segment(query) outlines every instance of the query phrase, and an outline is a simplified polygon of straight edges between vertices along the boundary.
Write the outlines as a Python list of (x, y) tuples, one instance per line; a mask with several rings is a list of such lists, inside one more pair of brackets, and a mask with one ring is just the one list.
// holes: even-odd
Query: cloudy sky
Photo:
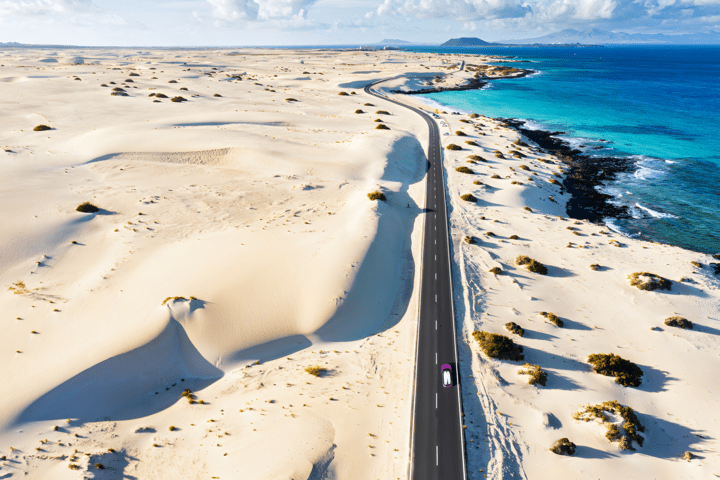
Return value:
[(476, 36), (489, 41), (533, 37), (568, 28), (583, 29), (592, 28), (633, 33), (692, 33), (706, 31), (720, 31), (720, 0), (142, 0), (0, 0), (0, 42), (49, 43), (84, 45), (153, 46), (305, 45), (373, 43), (388, 38), (433, 43), (460, 36)]

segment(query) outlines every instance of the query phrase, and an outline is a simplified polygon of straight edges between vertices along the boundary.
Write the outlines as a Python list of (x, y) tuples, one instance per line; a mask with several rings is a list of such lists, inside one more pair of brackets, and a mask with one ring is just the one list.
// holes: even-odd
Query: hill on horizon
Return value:
[(493, 43), (487, 42), (476, 37), (461, 37), (451, 39), (440, 45), (442, 47), (467, 47), (480, 46), (493, 45)]

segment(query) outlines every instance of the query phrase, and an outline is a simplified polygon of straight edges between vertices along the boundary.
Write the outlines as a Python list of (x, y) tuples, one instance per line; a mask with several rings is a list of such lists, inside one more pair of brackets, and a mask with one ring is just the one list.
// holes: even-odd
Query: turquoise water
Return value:
[(607, 219), (609, 225), (625, 234), (673, 244), (705, 253), (720, 253), (720, 172), (720, 47), (599, 47), (595, 48), (548, 48), (428, 49), (424, 51), (465, 52), (504, 55), (531, 62), (514, 65), (535, 70), (536, 74), (522, 79), (493, 81), (483, 90), (448, 92), (424, 95), (426, 99), (457, 109), (498, 117), (527, 119), (533, 127), (566, 132), (563, 136), (574, 146), (583, 145), (590, 155), (634, 157), (638, 167), (632, 174), (622, 175), (603, 190), (614, 196), (617, 203), (627, 205), (633, 217), (627, 220)]

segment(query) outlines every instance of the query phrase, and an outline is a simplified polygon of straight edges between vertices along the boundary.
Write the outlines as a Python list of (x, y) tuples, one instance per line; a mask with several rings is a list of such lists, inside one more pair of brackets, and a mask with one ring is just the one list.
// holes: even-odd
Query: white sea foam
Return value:
[(680, 218), (680, 217), (667, 213), (663, 213), (655, 211), (651, 209), (641, 205), (639, 203), (635, 203), (635, 206), (648, 214), (652, 217), (655, 218)]
[(650, 180), (654, 180), (662, 177), (666, 173), (659, 170), (649, 168), (641, 166), (638, 170), (634, 172), (634, 176), (636, 179), (645, 181)]

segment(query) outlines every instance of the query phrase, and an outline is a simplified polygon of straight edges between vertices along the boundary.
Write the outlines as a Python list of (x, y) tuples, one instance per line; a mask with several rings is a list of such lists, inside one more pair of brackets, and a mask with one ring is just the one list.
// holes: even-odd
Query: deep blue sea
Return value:
[(629, 235), (672, 244), (704, 253), (720, 253), (720, 46), (678, 47), (617, 46), (580, 48), (501, 48), (451, 49), (429, 48), (416, 50), (452, 53), (477, 53), (507, 56), (530, 63), (504, 64), (536, 70), (536, 74), (522, 79), (493, 81), (484, 89), (423, 95), (428, 99), (454, 109), (496, 117), (526, 119), (535, 128), (568, 132), (563, 136), (574, 146), (584, 145), (590, 155), (634, 157), (638, 168), (631, 174), (624, 174), (603, 189), (614, 196), (616, 202), (629, 206), (632, 220), (607, 220), (608, 226)]

